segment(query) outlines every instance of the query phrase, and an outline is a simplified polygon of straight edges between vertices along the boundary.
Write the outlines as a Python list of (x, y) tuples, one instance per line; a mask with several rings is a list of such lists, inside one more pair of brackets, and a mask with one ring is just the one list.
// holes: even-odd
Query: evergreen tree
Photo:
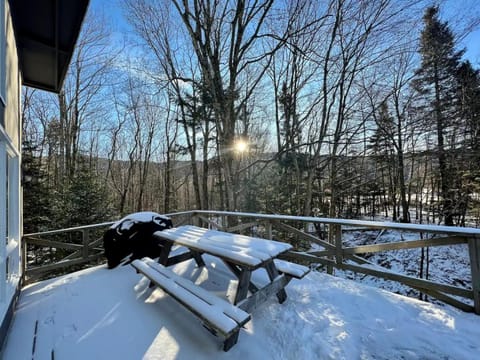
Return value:
[(457, 183), (456, 186), (459, 190), (460, 200), (458, 204), (461, 216), (461, 223), (465, 225), (465, 217), (468, 209), (474, 207), (477, 211), (480, 203), (476, 197), (471, 195), (480, 193), (480, 85), (480, 72), (472, 67), (471, 62), (467, 61), (462, 63), (458, 69), (457, 75), (458, 85), (457, 89), (458, 103), (458, 113), (463, 125), (463, 132), (460, 136), (462, 161), (457, 162), (461, 165), (462, 176), (456, 176)]
[(296, 94), (292, 94), (287, 88), (287, 83), (284, 82), (282, 88), (279, 98), (279, 102), (282, 106), (283, 120), (283, 124), (281, 131), (284, 141), (283, 147), (288, 151), (295, 148), (299, 144), (301, 143), (301, 133), (302, 131), (298, 113), (297, 112), (297, 103)]
[[(398, 167), (396, 156), (395, 157), (397, 147), (395, 142), (396, 128), (394, 120), (390, 114), (387, 103), (384, 100), (379, 107), (378, 112), (375, 116), (376, 129), (370, 140), (369, 147), (372, 151), (380, 168), (379, 169), (381, 184), (376, 183), (375, 186), (384, 191), (388, 189), (389, 200), (394, 211), (392, 217), (395, 222), (398, 218), (397, 209), (397, 183), (398, 177), (397, 173)], [(366, 184), (371, 187), (371, 182)]]
[[(194, 82), (191, 91), (184, 91), (176, 87), (176, 95), (180, 115), (177, 120), (184, 130), (185, 146), (178, 145), (178, 153), (189, 154), (196, 204), (196, 208), (201, 209), (207, 209), (209, 202), (208, 179), (209, 171), (209, 165), (208, 156), (211, 143), (215, 141), (216, 126), (213, 112), (212, 99), (208, 91), (202, 83), (198, 82)], [(201, 169), (198, 168), (197, 160), (200, 153), (201, 155)]]
[(465, 147), (468, 151), (470, 155), (474, 157), (478, 160), (480, 156), (480, 71), (473, 68), (469, 60), (462, 63), (458, 69), (457, 74), (458, 85), (457, 90), (458, 97), (459, 115), (464, 122), (465, 133), (463, 137)]
[(378, 111), (378, 115), (375, 116), (375, 120), (376, 126), (375, 132), (370, 139), (370, 147), (376, 155), (388, 157), (394, 152), (394, 148), (395, 124), (393, 118), (390, 116), (388, 106), (386, 102), (382, 102), (379, 107)]
[(286, 213), (297, 214), (302, 214), (304, 206), (306, 190), (303, 177), (308, 168), (308, 155), (301, 152), (299, 146), (302, 142), (302, 128), (301, 123), (297, 109), (297, 98), (298, 94), (294, 91), (289, 90), (289, 86), (284, 81), (278, 100), (281, 106), (282, 118), (281, 128), (282, 146), (282, 153), (278, 161), (281, 180), (279, 184), (286, 195), (288, 205)]
[(30, 141), (24, 141), (22, 145), (22, 175), (23, 179), (22, 183), (23, 193), (23, 221), (24, 225), (23, 229), (25, 234), (50, 230), (51, 229), (52, 213), (47, 176), (46, 172), (42, 169), (40, 159), (34, 155), (36, 148)]
[(94, 224), (111, 220), (114, 215), (113, 208), (103, 181), (99, 179), (98, 175), (84, 164), (81, 163), (76, 175), (71, 182), (58, 197), (63, 200), (58, 203), (56, 214), (58, 221), (59, 227), (69, 227)]
[(442, 213), (445, 225), (453, 225), (455, 195), (453, 191), (452, 183), (455, 175), (452, 170), (453, 161), (448, 161), (447, 152), (448, 148), (447, 135), (451, 134), (454, 127), (455, 113), (455, 104), (456, 75), (462, 51), (455, 51), (455, 39), (447, 23), (440, 21), (438, 15), (439, 7), (428, 7), (423, 18), (425, 24), (421, 34), (420, 42), (421, 66), (417, 71), (414, 86), (424, 97), (427, 123), (431, 126), (436, 135), (436, 152), (439, 170), (440, 194), (442, 201)]

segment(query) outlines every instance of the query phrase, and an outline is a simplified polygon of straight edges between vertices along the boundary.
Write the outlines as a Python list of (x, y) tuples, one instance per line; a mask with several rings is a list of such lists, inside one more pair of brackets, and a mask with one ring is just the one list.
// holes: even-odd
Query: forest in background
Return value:
[(57, 95), (27, 88), (23, 88), (23, 171), (24, 233), (109, 221), (131, 212), (150, 210), (163, 213), (195, 209), (208, 209), (350, 218), (385, 216), (396, 221), (478, 226), (480, 222), (480, 74), (477, 65), (466, 59), (458, 43), (478, 26), (478, 6), (465, 10), (460, 22), (448, 22), (442, 18), (441, 6), (434, 6), (428, 1), (291, 0), (287, 1), (261, 0), (218, 1), (202, 0), (121, 0), (121, 9), (130, 30), (120, 42), (105, 17), (90, 8), (62, 91)]

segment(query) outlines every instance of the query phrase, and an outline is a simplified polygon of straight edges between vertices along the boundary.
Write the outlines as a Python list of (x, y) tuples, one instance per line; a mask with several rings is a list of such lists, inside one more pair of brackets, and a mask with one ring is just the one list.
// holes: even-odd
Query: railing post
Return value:
[(335, 245), (335, 253), (336, 263), (338, 264), (342, 264), (343, 262), (343, 256), (342, 245), (343, 247), (342, 238), (342, 226), (340, 225), (335, 224), (334, 226), (333, 224), (333, 233)]
[(480, 237), (470, 237), (468, 240), (469, 251), (471, 271), (472, 281), (472, 286), (474, 302), (474, 310), (476, 314), (480, 315)]
[[(328, 243), (330, 244), (334, 244), (334, 225), (332, 224), (328, 224)], [(327, 267), (327, 274), (333, 275), (334, 270), (332, 265), (328, 264)], [(330, 260), (333, 258), (330, 256), (328, 256), (328, 259)]]
[(267, 220), (265, 223), (266, 233), (266, 238), (270, 240), (272, 240), (273, 237), (272, 232), (272, 225), (271, 221)]
[(198, 215), (194, 212), (192, 212), (190, 216), (190, 221), (192, 225), (197, 226), (201, 226), (200, 221), (201, 221), (199, 217), (196, 216)]
[[(342, 228), (340, 224), (329, 224), (329, 234), (328, 238), (330, 244), (335, 245), (335, 262), (340, 265), (343, 261), (342, 242)], [(334, 272), (333, 266), (327, 264), (327, 273), (332, 275)]]
[(227, 230), (230, 226), (234, 226), (237, 224), (236, 220), (232, 220), (233, 218), (232, 216), (228, 216), (222, 215), (224, 216), (221, 216), (220, 226), (219, 230), (223, 231), (227, 231)]
[(22, 282), (24, 283), (26, 279), (27, 263), (27, 247), (26, 238), (24, 237), (22, 237), (21, 247), (22, 253), (21, 265), (22, 267), (22, 275), (21, 273)]
[(89, 231), (88, 229), (84, 229), (83, 231), (82, 229), (82, 242), (83, 246), (82, 251), (82, 257), (85, 259), (87, 259), (89, 255), (89, 246), (88, 248), (89, 242)]

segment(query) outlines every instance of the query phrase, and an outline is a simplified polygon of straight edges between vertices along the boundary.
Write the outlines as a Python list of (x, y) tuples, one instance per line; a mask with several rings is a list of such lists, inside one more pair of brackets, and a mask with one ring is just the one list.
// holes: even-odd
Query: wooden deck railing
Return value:
[[(293, 243), (295, 250), (285, 254), (286, 258), (316, 267), (322, 266), (331, 274), (334, 268), (360, 273), (398, 282), (465, 311), (480, 313), (480, 229), (413, 224), (307, 217), (212, 211), (188, 211), (179, 213), (169, 214), (175, 225), (192, 224), (219, 229), (226, 232), (243, 233)], [(448, 274), (442, 283), (397, 273), (370, 261), (361, 255), (374, 253), (460, 244), (468, 246), (471, 275), (471, 282), (464, 287), (455, 286), (449, 283)], [(25, 249), (30, 251), (30, 259), (34, 256), (34, 246), (38, 249), (62, 249), (67, 255), (59, 261), (50, 264), (35, 266), (32, 260), (28, 262), (24, 272), (28, 281), (40, 278), (53, 271), (98, 260), (102, 255), (102, 240), (98, 233), (113, 223), (95, 225), (24, 235)], [(344, 242), (344, 234), (354, 229), (395, 230), (418, 234), (418, 239), (409, 241), (398, 240), (379, 244), (370, 244), (358, 246), (347, 246)], [(48, 240), (44, 237), (77, 232), (77, 241)], [(315, 243), (321, 250), (310, 250)], [(315, 231), (306, 231), (308, 226), (314, 226)]]
[(41, 279), (57, 275), (66, 269), (71, 269), (86, 264), (95, 262), (103, 257), (103, 238), (98, 234), (113, 224), (113, 222), (99, 224), (63, 229), (37, 233), (27, 234), (23, 236), (23, 249), (24, 283), (29, 283)]
[[(115, 222), (107, 222), (99, 224), (89, 225), (29, 234), (23, 235), (23, 258), (22, 265), (24, 268), (24, 284), (74, 271), (88, 264), (95, 264), (103, 260), (103, 233)], [(185, 212), (181, 213), (168, 214), (177, 226), (186, 223), (192, 223), (192, 212)]]

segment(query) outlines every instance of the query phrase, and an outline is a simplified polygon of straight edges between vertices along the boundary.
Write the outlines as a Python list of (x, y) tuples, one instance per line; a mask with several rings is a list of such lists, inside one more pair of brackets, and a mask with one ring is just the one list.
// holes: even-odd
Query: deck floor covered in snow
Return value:
[[(211, 335), (192, 314), (159, 289), (149, 289), (147, 280), (136, 273), (131, 266), (121, 266), (109, 271), (104, 265), (34, 284), (23, 290), (3, 355), (4, 359), (214, 359), (244, 360), (252, 359), (480, 359), (480, 316), (465, 313), (447, 306), (443, 307), (419, 301), (314, 271), (301, 280), (294, 280), (287, 286), (288, 300), (283, 304), (278, 304), (274, 297), (254, 312), (251, 321), (241, 330), (238, 343), (226, 354), (222, 349), (222, 340)], [(222, 297), (231, 298), (232, 276), (223, 264), (212, 257), (206, 257), (207, 266), (200, 269), (191, 261), (176, 265), (174, 271)], [(260, 282), (267, 275), (260, 272), (254, 276)]]

